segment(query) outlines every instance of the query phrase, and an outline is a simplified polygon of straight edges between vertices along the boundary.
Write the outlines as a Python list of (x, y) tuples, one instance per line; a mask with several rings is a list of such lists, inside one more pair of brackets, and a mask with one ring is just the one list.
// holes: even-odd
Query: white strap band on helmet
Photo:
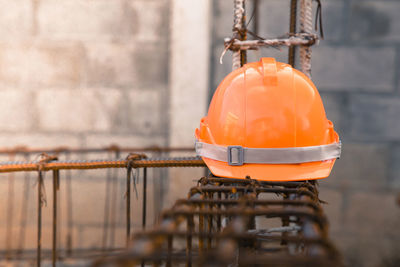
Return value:
[(316, 146), (299, 147), (279, 148), (250, 148), (239, 146), (222, 146), (196, 141), (195, 147), (197, 155), (207, 158), (219, 161), (226, 162), (230, 165), (236, 166), (240, 166), (245, 163), (266, 164), (291, 164), (322, 161), (339, 158), (341, 153), (341, 142), (336, 142), (331, 144)]

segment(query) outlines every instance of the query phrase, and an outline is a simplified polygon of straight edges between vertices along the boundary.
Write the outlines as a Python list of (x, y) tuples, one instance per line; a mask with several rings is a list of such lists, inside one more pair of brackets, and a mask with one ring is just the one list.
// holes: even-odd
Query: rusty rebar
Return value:
[[(299, 0), (291, 0), (290, 7), (290, 20), (289, 25), (290, 23), (289, 29), (289, 33), (292, 35), (296, 34), (297, 14), (297, 1)], [(289, 46), (288, 55), (288, 62), (294, 69), (295, 65), (295, 56), (296, 48), (293, 46)]]
[(37, 267), (41, 267), (41, 253), (42, 227), (42, 196), (43, 178), (43, 174), (41, 170), (39, 170), (38, 175), (38, 184), (37, 203)]
[[(59, 170), (71, 170), (94, 169), (122, 168), (126, 168), (129, 161), (125, 159), (113, 160), (84, 160), (54, 161), (42, 164), (42, 171)], [(132, 162), (132, 168), (144, 168), (149, 167), (154, 168), (177, 167), (204, 167), (205, 165), (202, 159), (198, 157), (183, 157), (179, 158), (165, 158), (151, 159), (153, 158), (139, 160)], [(39, 164), (38, 160), (33, 162), (6, 162), (0, 164), (0, 173), (8, 172), (37, 171)]]
[[(244, 265), (266, 263), (271, 256), (271, 262), (276, 262), (275, 253), (284, 253), (281, 257), (288, 259), (287, 263), (297, 263), (315, 267), (314, 262), (320, 263), (324, 261), (331, 262), (333, 266), (340, 266), (340, 261), (336, 249), (326, 236), (327, 222), (321, 208), (315, 183), (306, 181), (298, 182), (262, 182), (250, 179), (242, 180), (213, 177), (200, 179), (197, 186), (191, 189), (188, 195), (188, 199), (177, 200), (172, 208), (163, 212), (160, 223), (161, 226), (171, 224), (175, 227), (158, 227), (134, 234), (133, 245), (128, 252), (97, 262), (100, 267), (107, 262), (120, 266), (144, 261), (148, 264), (160, 264), (164, 263), (169, 266), (174, 263), (185, 262), (187, 266), (196, 265), (203, 265), (226, 266), (230, 264)], [(254, 224), (254, 219), (261, 218), (280, 218), (288, 221), (288, 226), (263, 229), (259, 228), (259, 224)], [(186, 240), (185, 252), (174, 249), (171, 239)], [(281, 199), (262, 199), (258, 198), (270, 195)], [(186, 230), (179, 227), (181, 220), (186, 221)], [(301, 247), (303, 250), (288, 250), (290, 246)], [(193, 244), (193, 239), (198, 240), (197, 251)], [(213, 227), (215, 220), (218, 228)], [(141, 250), (146, 245), (146, 251)]]
[(253, 19), (253, 33), (256, 35), (260, 34), (259, 33), (259, 0), (253, 0), (253, 9), (252, 13)]
[(118, 151), (126, 153), (130, 152), (134, 153), (143, 152), (194, 152), (194, 147), (162, 147), (158, 146), (140, 147), (125, 147), (114, 145), (109, 146), (100, 148), (85, 148), (69, 147), (65, 146), (53, 148), (37, 148), (31, 147), (19, 146), (12, 148), (0, 148), (0, 154), (8, 155), (13, 154), (20, 154), (24, 155), (45, 153), (48, 154), (65, 154), (76, 153), (80, 154), (93, 153), (100, 153)]
[(110, 217), (110, 199), (112, 180), (111, 173), (112, 169), (107, 169), (106, 181), (105, 188), (104, 211), (103, 216), (103, 227), (102, 240), (102, 244), (103, 250), (107, 250), (108, 244)]
[[(7, 252), (12, 250), (13, 233), (14, 210), (14, 203), (15, 181), (15, 177), (14, 173), (9, 173), (8, 176), (8, 190), (7, 203), (7, 207), (6, 234), (6, 258), (10, 260), (11, 256), (11, 255)], [(15, 155), (11, 154), (9, 159), (13, 159)]]
[[(111, 193), (110, 214), (110, 247), (114, 247), (115, 243), (115, 239), (116, 221), (118, 217), (117, 210), (117, 204), (118, 184), (118, 178), (116, 174), (117, 169), (112, 169), (111, 172), (112, 178), (111, 189)], [(117, 159), (120, 157), (120, 151), (117, 149), (115, 152), (114, 158)]]
[(54, 170), (53, 173), (53, 219), (52, 248), (52, 266), (54, 267), (56, 266), (57, 256), (57, 191), (59, 190), (60, 186), (60, 177), (59, 170)]
[(285, 38), (263, 39), (251, 40), (241, 40), (233, 38), (225, 38), (224, 41), (225, 48), (233, 51), (242, 50), (257, 50), (262, 47), (274, 47), (285, 46), (289, 47), (296, 46), (310, 46), (316, 43), (318, 39), (318, 35), (310, 33), (298, 33), (289, 36)]
[(144, 229), (146, 228), (146, 224), (147, 206), (147, 168), (144, 168), (143, 171), (143, 190), (142, 195), (143, 193), (142, 206), (142, 229)]
[[(233, 0), (234, 4), (234, 16), (233, 35), (233, 39), (244, 40), (246, 39), (247, 35), (246, 31), (246, 27), (245, 20), (246, 22), (245, 11), (245, 0)], [(238, 48), (231, 51), (233, 51), (232, 59), (233, 63), (232, 66), (232, 70), (234, 70), (242, 66), (246, 63), (246, 51), (242, 50)]]
[[(66, 245), (67, 255), (70, 256), (72, 255), (73, 237), (73, 208), (72, 187), (72, 183), (71, 170), (67, 170), (65, 175), (66, 179), (66, 196), (67, 222), (67, 226)], [(70, 152), (66, 154), (66, 159), (69, 160), (70, 156)]]
[(126, 243), (127, 245), (129, 244), (131, 225), (131, 187), (130, 189), (131, 183), (131, 177), (132, 169), (129, 165), (127, 168), (126, 193)]
[[(24, 249), (25, 243), (26, 228), (27, 220), (27, 216), (30, 200), (29, 202), (30, 188), (30, 173), (25, 173), (24, 178), (23, 192), (20, 222), (20, 229), (18, 239), (18, 250), (17, 254), (18, 258), (21, 256)], [(29, 162), (29, 154), (25, 154), (25, 160)]]

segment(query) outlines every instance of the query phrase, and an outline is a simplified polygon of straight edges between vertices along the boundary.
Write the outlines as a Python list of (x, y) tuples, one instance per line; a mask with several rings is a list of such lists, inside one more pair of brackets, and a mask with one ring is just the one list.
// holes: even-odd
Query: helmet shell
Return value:
[[(221, 82), (212, 99), (207, 116), (200, 121), (200, 129), (196, 129), (196, 137), (199, 141), (212, 144), (226, 146), (237, 145), (250, 148), (281, 148), (315, 146), (329, 144), (340, 141), (338, 135), (334, 130), (332, 122), (327, 119), (321, 98), (315, 86), (310, 79), (301, 72), (284, 63), (276, 62), (274, 58), (262, 58), (259, 62), (249, 63), (231, 73)], [(219, 176), (233, 178), (245, 178), (249, 176), (253, 179), (272, 181), (292, 181), (324, 178), (328, 177), (336, 159), (317, 162), (311, 162), (296, 164), (245, 164), (241, 166), (231, 166), (227, 163), (203, 157), (203, 159), (213, 174)]]

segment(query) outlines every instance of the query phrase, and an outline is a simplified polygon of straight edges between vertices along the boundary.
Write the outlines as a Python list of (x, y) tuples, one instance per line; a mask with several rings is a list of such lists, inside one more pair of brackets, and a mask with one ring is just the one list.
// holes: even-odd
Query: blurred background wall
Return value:
[[(0, 14), (0, 148), (28, 147), (33, 148), (102, 148), (114, 145), (121, 147), (144, 147), (155, 146), (194, 147), (194, 130), (207, 107), (210, 44), (211, 2), (204, 0), (189, 1), (183, 0), (18, 0), (14, 1), (0, 0), (1, 9)], [(62, 251), (71, 248), (79, 255), (79, 250), (98, 248), (102, 250), (125, 246), (126, 169), (71, 171), (61, 172), (58, 220), (58, 246)], [(34, 259), (37, 236), (37, 173), (0, 174), (0, 262), (11, 255), (10, 251), (23, 250)], [(178, 170), (149, 170), (147, 216), (147, 225), (153, 224), (161, 208), (166, 207), (179, 196), (186, 196), (187, 190), (204, 173), (203, 169)], [(51, 173), (44, 178), (46, 204), (43, 208), (43, 237), (42, 246), (45, 255), (51, 247), (52, 190)], [(140, 174), (139, 184), (132, 187), (132, 230), (141, 230), (142, 171)], [(86, 159), (125, 158), (127, 154), (110, 152), (101, 153), (60, 155), (59, 159)], [(2, 161), (17, 160), (34, 160), (38, 158), (11, 154), (0, 156)], [(155, 157), (166, 156), (159, 153), (150, 154)], [(174, 177), (173, 183), (168, 183), (168, 176)]]
[[(76, 147), (91, 147), (100, 148), (114, 144), (123, 147), (168, 146), (169, 106), (169, 18), (170, 2), (166, 0), (69, 0), (65, 1), (43, 0), (2, 0), (0, 15), (0, 147), (27, 146), (33, 148)], [(62, 249), (69, 247), (74, 249), (99, 247), (106, 248), (124, 246), (124, 209), (125, 189), (122, 178), (126, 175), (126, 170), (61, 172), (58, 247)], [(12, 249), (25, 249), (32, 252), (36, 246), (37, 194), (37, 173), (26, 174), (2, 174), (0, 181), (0, 241), (1, 259), (5, 258)], [(43, 209), (43, 249), (49, 249), (51, 245), (51, 230), (52, 180), (49, 173), (45, 179), (47, 205)], [(162, 174), (156, 171), (148, 174), (155, 177), (150, 183), (156, 194), (149, 190), (149, 221), (153, 224), (153, 209), (161, 209), (162, 197)], [(85, 159), (116, 157), (112, 152), (94, 155), (83, 155)], [(5, 155), (1, 160), (27, 160), (24, 156), (17, 157)], [(133, 217), (132, 225), (134, 229), (140, 228), (140, 218)], [(133, 204), (133, 214), (140, 214), (137, 198)], [(82, 155), (73, 155), (68, 159), (82, 159)]]
[(75, 146), (103, 146), (111, 143), (129, 145), (166, 144), (168, 113), (164, 112), (167, 107), (169, 4), (168, 0), (134, 1), (110, 0), (71, 0), (65, 1), (43, 0), (21, 0), (9, 1), (5, 0), (1, 2), (2, 9), (0, 19), (0, 104), (3, 111), (0, 115), (0, 145), (11, 146), (16, 144), (45, 147), (62, 145)]
[[(223, 38), (231, 35), (233, 19), (233, 2), (225, 0), (0, 0), (2, 8), (0, 16), (0, 147), (11, 147), (22, 145), (37, 147), (102, 147), (114, 144), (122, 146), (146, 146), (151, 145), (192, 146), (193, 132), (201, 116), (205, 114), (209, 99), (222, 78), (231, 71), (231, 59), (229, 51), (225, 56), (223, 65), (219, 65), (219, 57), (223, 49)], [(366, 0), (321, 0), (325, 38), (313, 48), (312, 77), (322, 96), (329, 119), (333, 121), (343, 143), (343, 156), (336, 164), (331, 177), (320, 182), (321, 198), (329, 203), (325, 207), (331, 225), (331, 236), (343, 254), (349, 266), (387, 266), (399, 256), (400, 226), (400, 210), (396, 203), (396, 195), (400, 190), (400, 83), (400, 2), (395, 0), (370, 1)], [(259, 35), (266, 37), (281, 36), (289, 31), (289, 0), (259, 0)], [(179, 172), (174, 169), (170, 174), (169, 183), (163, 185), (169, 193), (167, 204), (186, 194), (188, 187), (204, 172), (192, 169)], [(104, 192), (105, 180), (88, 180), (75, 184), (77, 205), (100, 202), (105, 196), (94, 192)], [(262, 56), (273, 56), (282, 61), (287, 62), (287, 49), (263, 49), (249, 54), (249, 60), (257, 60)], [(7, 211), (6, 190), (8, 181), (3, 174), (3, 198), (2, 215)], [(89, 232), (83, 237), (77, 229), (76, 236), (86, 240), (96, 232)], [(248, 19), (251, 15), (252, 1), (248, 0)], [(99, 207), (92, 214), (103, 213)], [(77, 215), (85, 217), (85, 209)], [(33, 227), (35, 218), (32, 211), (31, 218)], [(90, 224), (94, 222), (83, 221), (80, 225)], [(104, 177), (104, 172), (95, 175)]]

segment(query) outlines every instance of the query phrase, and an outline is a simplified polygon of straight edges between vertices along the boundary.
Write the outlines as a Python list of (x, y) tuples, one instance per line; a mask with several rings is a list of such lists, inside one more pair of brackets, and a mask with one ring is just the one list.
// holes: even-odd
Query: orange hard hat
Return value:
[(293, 181), (325, 178), (329, 175), (336, 159), (340, 156), (341, 146), (338, 135), (334, 130), (332, 122), (327, 119), (321, 98), (312, 81), (301, 72), (284, 63), (276, 62), (274, 58), (262, 58), (259, 62), (249, 63), (231, 73), (224, 79), (215, 92), (208, 111), (208, 115), (201, 120), (199, 129), (196, 129), (196, 153), (201, 156), (212, 173), (217, 176), (233, 178), (249, 178), (270, 181)]

